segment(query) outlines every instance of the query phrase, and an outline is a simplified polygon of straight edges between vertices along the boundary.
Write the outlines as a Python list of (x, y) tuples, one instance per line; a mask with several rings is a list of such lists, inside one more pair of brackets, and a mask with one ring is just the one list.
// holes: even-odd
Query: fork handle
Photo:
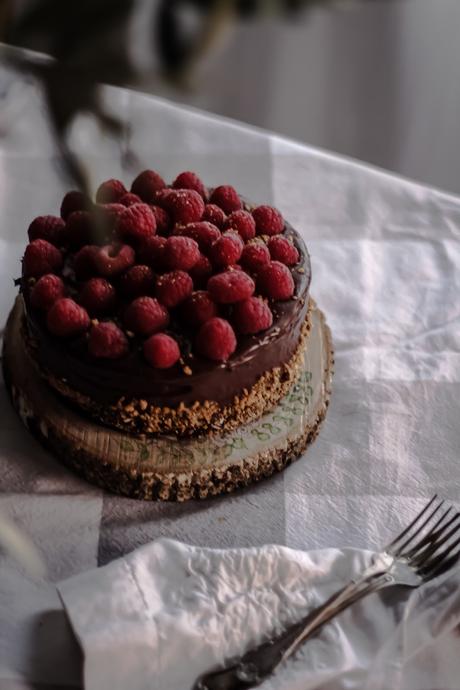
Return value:
[(327, 622), (353, 604), (366, 596), (379, 590), (388, 584), (387, 572), (379, 572), (352, 582), (336, 592), (324, 603), (309, 613), (304, 619), (290, 626), (280, 635), (268, 641), (249, 651), (236, 662), (223, 668), (209, 672), (199, 677), (192, 690), (240, 690), (258, 686), (298, 649), (301, 644), (311, 637)]

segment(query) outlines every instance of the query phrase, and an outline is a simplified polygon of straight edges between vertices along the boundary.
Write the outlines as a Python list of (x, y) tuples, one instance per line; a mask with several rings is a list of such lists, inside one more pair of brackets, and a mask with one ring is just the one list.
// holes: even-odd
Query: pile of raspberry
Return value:
[(110, 179), (99, 185), (94, 202), (78, 190), (69, 192), (63, 198), (59, 217), (41, 216), (32, 221), (28, 231), (29, 241), (23, 258), (22, 285), (28, 306), (40, 313), (50, 333), (59, 338), (79, 341), (85, 347), (89, 357), (99, 359), (119, 359), (139, 347), (150, 366), (164, 370), (180, 362), (186, 374), (191, 368), (183, 365), (185, 359), (196, 354), (217, 362), (226, 361), (236, 350), (239, 337), (263, 332), (273, 324), (273, 302), (294, 298), (295, 286), (291, 269), (300, 259), (298, 250), (285, 232), (285, 222), (277, 209), (264, 205), (249, 209), (232, 186), (222, 185), (209, 192), (195, 172), (182, 172), (169, 187), (157, 172), (147, 170), (136, 176), (129, 192), (120, 180)]

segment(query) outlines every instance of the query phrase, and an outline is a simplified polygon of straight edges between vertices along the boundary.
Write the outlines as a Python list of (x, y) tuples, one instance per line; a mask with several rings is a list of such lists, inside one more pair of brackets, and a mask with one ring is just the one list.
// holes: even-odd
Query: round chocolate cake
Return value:
[(119, 180), (104, 181), (97, 190), (95, 202), (79, 192), (69, 192), (62, 201), (61, 216), (38, 216), (29, 227), (29, 243), (24, 254), (21, 288), (25, 306), (23, 333), (28, 350), (40, 374), (60, 395), (101, 423), (130, 432), (146, 434), (174, 434), (179, 437), (230, 430), (255, 419), (274, 407), (290, 388), (300, 368), (310, 329), (309, 310), (310, 261), (305, 245), (295, 230), (270, 206), (253, 207), (227, 184), (208, 190), (194, 173), (181, 173), (169, 187), (155, 171), (144, 171), (133, 182), (130, 193)]

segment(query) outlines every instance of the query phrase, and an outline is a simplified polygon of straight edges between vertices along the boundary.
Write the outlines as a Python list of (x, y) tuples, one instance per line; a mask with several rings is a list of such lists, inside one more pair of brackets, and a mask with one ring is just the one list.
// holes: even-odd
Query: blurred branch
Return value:
[[(145, 27), (151, 38), (148, 42), (150, 53), (145, 62), (152, 67), (159, 59), (161, 75), (181, 89), (186, 86), (204, 55), (208, 54), (224, 31), (239, 19), (254, 19), (265, 14), (288, 17), (316, 6), (327, 6), (351, 0), (27, 0), (24, 7), (24, 0), (0, 0), (0, 40), (10, 45), (31, 49), (51, 56), (54, 60), (36, 60), (27, 53), (14, 52), (9, 61), (18, 69), (32, 74), (42, 85), (57, 143), (68, 173), (80, 187), (85, 188), (87, 176), (81, 164), (67, 144), (67, 133), (75, 117), (83, 112), (91, 112), (104, 130), (118, 138), (126, 128), (121, 121), (104, 110), (99, 94), (99, 83), (127, 86), (139, 83), (144, 77), (132, 62), (132, 36), (130, 32), (136, 13), (151, 8), (151, 24)], [(134, 154), (128, 151), (126, 157), (133, 158)]]
[(38, 551), (31, 540), (24, 533), (18, 529), (14, 523), (6, 519), (4, 516), (0, 515), (0, 550), (2, 550), (24, 567), (30, 576), (37, 578), (43, 578), (46, 573), (46, 567)]

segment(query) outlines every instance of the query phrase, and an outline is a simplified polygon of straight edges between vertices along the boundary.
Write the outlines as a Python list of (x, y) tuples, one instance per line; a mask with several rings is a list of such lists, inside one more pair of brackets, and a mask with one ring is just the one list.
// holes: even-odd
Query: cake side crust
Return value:
[(215, 401), (194, 402), (190, 407), (182, 403), (176, 408), (154, 406), (144, 399), (122, 397), (113, 405), (104, 405), (70, 387), (66, 382), (40, 367), (34, 356), (34, 346), (23, 327), (23, 334), (31, 360), (40, 374), (54, 390), (99, 422), (114, 428), (132, 433), (153, 435), (164, 434), (173, 434), (179, 437), (187, 437), (205, 434), (224, 433), (255, 420), (274, 407), (290, 388), (299, 371), (311, 328), (310, 313), (312, 306), (310, 301), (306, 318), (301, 328), (299, 341), (293, 356), (285, 363), (265, 372), (249, 390), (245, 389), (233, 399), (231, 404), (222, 407)]

